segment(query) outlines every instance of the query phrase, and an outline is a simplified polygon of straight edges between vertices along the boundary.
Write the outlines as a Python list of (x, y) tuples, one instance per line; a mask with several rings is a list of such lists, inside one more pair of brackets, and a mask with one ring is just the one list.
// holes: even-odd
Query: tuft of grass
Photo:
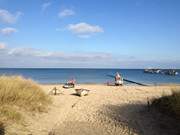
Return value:
[(50, 98), (43, 92), (39, 85), (34, 82), (31, 80), (27, 80), (20, 76), (13, 76), (9, 77), (5, 76), (1, 76), (0, 79), (0, 104), (3, 105), (15, 105), (31, 111), (39, 111), (43, 110), (46, 105), (50, 102)]
[(172, 95), (166, 96), (162, 96), (162, 97), (158, 99), (154, 99), (152, 103), (152, 106), (155, 106), (157, 108), (163, 113), (167, 114), (176, 118), (180, 120), (180, 91), (176, 90), (172, 90)]
[(21, 115), (20, 114), (17, 110), (19, 110), (17, 108), (23, 109), (26, 111), (32, 111), (41, 112), (45, 111), (46, 108), (49, 103), (51, 103), (51, 101), (48, 95), (46, 95), (38, 84), (31, 80), (23, 78), (24, 77), (18, 76), (0, 76), (0, 115), (1, 119), (3, 118), (17, 121), (21, 119)]
[(0, 117), (4, 118), (3, 119), (3, 121), (11, 120), (16, 121), (16, 122), (21, 120), (22, 118), (21, 114), (13, 108), (9, 106), (8, 106), (4, 105), (6, 106), (1, 106), (0, 109)]
[(4, 127), (3, 123), (1, 121), (0, 124), (0, 135), (4, 135), (5, 134)]

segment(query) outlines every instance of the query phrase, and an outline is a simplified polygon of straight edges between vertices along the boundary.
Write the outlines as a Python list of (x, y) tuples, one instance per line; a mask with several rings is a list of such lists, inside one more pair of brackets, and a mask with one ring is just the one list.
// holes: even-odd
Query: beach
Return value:
[(180, 22), (180, 0), (69, 0), (0, 0), (0, 135), (180, 135), (180, 54), (178, 50), (180, 50), (179, 26)]
[[(61, 85), (40, 85), (47, 94), (55, 87), (61, 91), (58, 95), (51, 95), (53, 103), (49, 107), (47, 112), (39, 114), (23, 114), (26, 119), (25, 128), (24, 132), (16, 127), (16, 133), (19, 132), (19, 134), (46, 135), (48, 134), (51, 135), (97, 135), (101, 134), (106, 135), (120, 135), (118, 134), (127, 135), (131, 134), (144, 135), (155, 135), (164, 134), (162, 135), (174, 134), (172, 135), (178, 134), (178, 130), (174, 129), (177, 127), (173, 120), (156, 111), (148, 107), (147, 102), (151, 102), (152, 99), (160, 97), (164, 95), (170, 95), (173, 88), (180, 88), (180, 86), (171, 85), (157, 86), (108, 86), (101, 84), (78, 84), (75, 88), (85, 88), (90, 90), (89, 95), (81, 97), (77, 96), (75, 92), (74, 88), (69, 89), (63, 89)], [(11, 132), (14, 129), (9, 129)]]

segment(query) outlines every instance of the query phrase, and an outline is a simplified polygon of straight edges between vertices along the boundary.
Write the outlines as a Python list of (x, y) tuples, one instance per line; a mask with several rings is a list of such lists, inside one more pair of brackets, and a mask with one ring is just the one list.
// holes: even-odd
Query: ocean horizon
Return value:
[[(180, 75), (174, 76), (165, 75), (161, 74), (150, 74), (144, 73), (144, 69), (128, 69), (108, 68), (0, 68), (0, 75), (5, 75), (9, 76), (14, 75), (19, 75), (29, 79), (31, 79), (39, 83), (44, 84), (60, 84), (64, 83), (68, 80), (74, 78), (76, 79), (79, 84), (85, 83), (92, 84), (101, 84), (114, 81), (114, 79), (109, 77), (108, 75), (115, 75), (116, 72), (119, 72), (122, 76), (123, 78), (141, 83), (157, 85), (158, 84), (180, 84)], [(180, 72), (180, 69), (175, 69), (179, 72)]]

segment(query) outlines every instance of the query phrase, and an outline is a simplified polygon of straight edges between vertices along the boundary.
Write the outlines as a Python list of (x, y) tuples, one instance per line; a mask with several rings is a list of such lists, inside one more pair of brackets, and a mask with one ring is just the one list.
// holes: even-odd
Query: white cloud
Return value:
[(8, 49), (8, 55), (15, 56), (22, 56), (26, 57), (25, 56), (31, 57), (48, 58), (59, 59), (74, 60), (91, 59), (97, 58), (102, 59), (106, 59), (112, 56), (108, 53), (80, 53), (82, 54), (76, 53), (65, 53), (58, 51), (54, 52), (56, 51), (45, 51), (37, 49), (31, 48), (14, 48), (12, 49)]
[(46, 52), (38, 49), (30, 48), (12, 48), (14, 49), (9, 49), (8, 54), (8, 55), (15, 56), (21, 56), (36, 57), (47, 57), (51, 55), (51, 52)]
[(58, 15), (60, 18), (64, 17), (71, 16), (75, 15), (75, 12), (73, 10), (69, 9), (65, 9), (61, 11), (60, 11)]
[(16, 22), (22, 14), (20, 11), (19, 13), (19, 11), (14, 14), (13, 14), (6, 10), (2, 9), (0, 9), (0, 22), (11, 24)]
[(2, 35), (9, 35), (17, 32), (17, 29), (11, 27), (8, 27), (1, 29), (0, 32)]
[(3, 49), (7, 48), (6, 47), (6, 43), (2, 42), (0, 42), (0, 50)]
[(15, 67), (20, 67), (18, 66), (26, 67), (27, 65), (31, 67), (74, 67), (81, 67), (91, 65), (89, 66), (97, 65), (102, 66), (107, 60), (111, 61), (112, 60), (112, 56), (110, 55), (112, 54), (99, 52), (100, 53), (90, 52), (72, 53), (73, 52), (64, 53), (60, 51), (46, 51), (33, 48), (7, 48), (2, 51), (0, 51), (0, 60), (1, 62), (0, 67), (4, 67), (2, 66), (8, 67), (12, 67), (13, 63)]
[(92, 34), (104, 32), (103, 28), (99, 27), (101, 26), (95, 25), (91, 25), (87, 23), (81, 22), (82, 23), (72, 24), (68, 25), (67, 28), (68, 30), (76, 34), (80, 37), (84, 37), (86, 38), (91, 36)]
[(164, 58), (161, 60), (154, 58), (156, 59), (149, 59), (135, 58), (132, 59), (132, 56), (118, 54), (117, 56), (114, 54), (99, 52), (78, 52), (74, 53), (70, 52), (67, 53), (59, 51), (46, 51), (38, 49), (32, 48), (8, 48), (5, 43), (0, 42), (0, 67), (86, 67), (91, 68), (89, 67), (96, 68), (98, 67), (101, 68), (146, 68), (147, 65), (154, 66), (158, 67), (161, 66), (160, 68), (165, 68), (174, 67), (178, 68), (180, 67), (180, 63), (176, 57), (176, 59), (172, 58), (168, 59), (169, 58)]
[(45, 2), (47, 3), (43, 3), (41, 7), (41, 10), (44, 12), (50, 5), (51, 7), (51, 3), (49, 2)]

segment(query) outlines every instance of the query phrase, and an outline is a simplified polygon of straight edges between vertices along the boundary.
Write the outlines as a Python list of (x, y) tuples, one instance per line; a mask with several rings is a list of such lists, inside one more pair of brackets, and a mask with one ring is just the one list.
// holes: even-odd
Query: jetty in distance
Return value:
[(174, 69), (159, 69), (147, 68), (149, 69), (145, 69), (144, 72), (145, 73), (157, 74), (161, 74), (174, 76), (178, 75), (178, 71), (177, 71)]

